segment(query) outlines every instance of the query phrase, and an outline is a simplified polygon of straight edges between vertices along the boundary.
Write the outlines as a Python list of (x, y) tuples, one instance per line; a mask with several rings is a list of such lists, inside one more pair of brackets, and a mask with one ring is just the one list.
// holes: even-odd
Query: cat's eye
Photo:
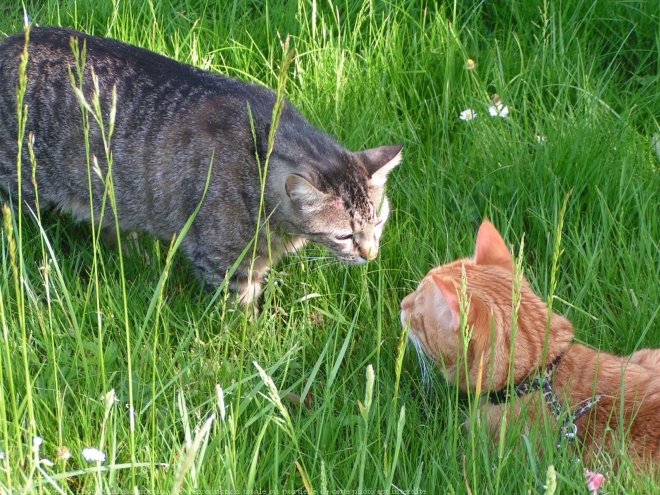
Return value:
[(349, 240), (353, 238), (353, 234), (351, 233), (352, 234), (341, 235), (335, 236), (335, 239), (339, 241), (344, 241)]

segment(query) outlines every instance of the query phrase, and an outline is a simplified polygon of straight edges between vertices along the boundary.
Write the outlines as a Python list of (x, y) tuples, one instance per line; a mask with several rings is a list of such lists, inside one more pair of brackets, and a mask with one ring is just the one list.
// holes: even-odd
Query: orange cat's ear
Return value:
[(460, 310), (458, 297), (456, 289), (452, 283), (444, 279), (438, 275), (432, 275), (432, 279), (439, 290), (443, 300), (442, 303), (443, 308), (436, 308), (438, 309), (443, 320), (443, 326), (447, 329), (454, 330), (458, 330), (460, 326)]
[(501, 267), (509, 271), (513, 272), (513, 261), (512, 256), (502, 237), (495, 227), (488, 220), (484, 220), (478, 232), (476, 243), (476, 251), (474, 260), (477, 265), (492, 265)]

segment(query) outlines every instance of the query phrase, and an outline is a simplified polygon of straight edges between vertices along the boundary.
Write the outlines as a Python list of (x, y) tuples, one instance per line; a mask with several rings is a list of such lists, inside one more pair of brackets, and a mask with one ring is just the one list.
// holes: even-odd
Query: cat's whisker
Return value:
[(418, 360), (422, 377), (422, 384), (425, 394), (426, 392), (427, 396), (431, 388), (432, 380), (430, 369), (431, 369), (428, 357), (423, 347), (420, 342), (416, 338), (412, 337), (411, 340), (418, 357)]
[(328, 262), (322, 264), (318, 264), (317, 263), (316, 268), (320, 269), (324, 269), (328, 267), (340, 266), (342, 264), (340, 261), (336, 260), (328, 260)]

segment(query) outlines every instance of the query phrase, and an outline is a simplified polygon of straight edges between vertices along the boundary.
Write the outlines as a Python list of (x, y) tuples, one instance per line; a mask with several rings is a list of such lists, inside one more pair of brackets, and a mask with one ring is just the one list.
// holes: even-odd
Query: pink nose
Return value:
[(408, 295), (401, 301), (400, 306), (402, 310), (407, 310), (412, 306), (414, 299), (414, 293)]
[(371, 248), (367, 246), (360, 246), (359, 249), (359, 253), (361, 257), (370, 261), (372, 261), (376, 259), (378, 254), (378, 250), (372, 247)]

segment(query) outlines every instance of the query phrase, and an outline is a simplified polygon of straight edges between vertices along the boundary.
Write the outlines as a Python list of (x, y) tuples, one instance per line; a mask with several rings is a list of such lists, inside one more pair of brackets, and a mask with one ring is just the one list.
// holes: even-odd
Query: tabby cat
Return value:
[[(77, 73), (70, 39), (86, 49), (83, 94), (92, 101), (92, 71), (98, 77), (102, 108), (108, 118), (114, 86), (117, 94), (115, 129), (111, 142), (113, 165), (112, 170), (119, 225), (124, 230), (142, 231), (167, 241), (180, 231), (202, 198), (210, 163), (212, 168), (208, 191), (201, 208), (181, 247), (208, 288), (217, 288), (256, 233), (261, 191), (259, 163), (264, 164), (276, 95), (271, 90), (187, 66), (151, 52), (127, 44), (58, 28), (33, 28), (29, 40), (28, 84), (25, 102), (29, 110), (26, 131), (33, 134), (37, 168), (36, 178), (40, 206), (66, 211), (81, 219), (91, 219), (84, 135), (79, 102), (72, 89), (69, 69)], [(265, 185), (265, 214), (271, 236), (259, 235), (254, 270), (250, 270), (251, 256), (247, 256), (230, 279), (230, 287), (246, 305), (259, 296), (264, 277), (273, 262), (311, 241), (324, 246), (346, 263), (357, 264), (375, 259), (389, 207), (384, 191), (387, 176), (402, 159), (402, 146), (387, 146), (353, 153), (307, 122), (289, 103), (284, 103)], [(0, 189), (16, 199), (18, 186), (16, 166), (17, 148), (16, 88), (24, 34), (9, 37), (0, 47)], [(100, 176), (108, 172), (100, 127), (91, 119), (91, 152), (99, 159)], [(24, 146), (22, 193), (27, 206), (36, 207), (27, 150)], [(104, 186), (98, 173), (91, 172), (93, 214), (100, 217)], [(115, 226), (112, 212), (106, 212), (103, 226)]]
[[(572, 323), (565, 317), (549, 312), (546, 303), (533, 292), (527, 281), (523, 279), (513, 357), (513, 377), (509, 376), (512, 333), (512, 297), (514, 281), (512, 257), (500, 234), (491, 223), (485, 221), (478, 232), (475, 258), (458, 260), (431, 270), (422, 280), (416, 290), (401, 301), (401, 323), (409, 326), (409, 336), (423, 359), (430, 358), (440, 366), (449, 381), (457, 380), (462, 390), (475, 389), (481, 368), (483, 387), (491, 393), (491, 402), (484, 406), (491, 432), (495, 433), (506, 409), (500, 396), (511, 378), (516, 385), (515, 392), (521, 397), (516, 412), (523, 418), (521, 404), (531, 420), (540, 417), (543, 407), (569, 427), (565, 433), (565, 438), (578, 438), (585, 443), (587, 453), (601, 448), (616, 454), (615, 438), (625, 430), (629, 444), (629, 453), (639, 465), (660, 465), (660, 350), (643, 349), (627, 357), (619, 357), (573, 342)], [(465, 273), (468, 302), (467, 323), (469, 342), (464, 350), (461, 329), (460, 300), (462, 273)], [(549, 322), (549, 338), (544, 352), (546, 329)], [(465, 355), (467, 363), (458, 358)]]

